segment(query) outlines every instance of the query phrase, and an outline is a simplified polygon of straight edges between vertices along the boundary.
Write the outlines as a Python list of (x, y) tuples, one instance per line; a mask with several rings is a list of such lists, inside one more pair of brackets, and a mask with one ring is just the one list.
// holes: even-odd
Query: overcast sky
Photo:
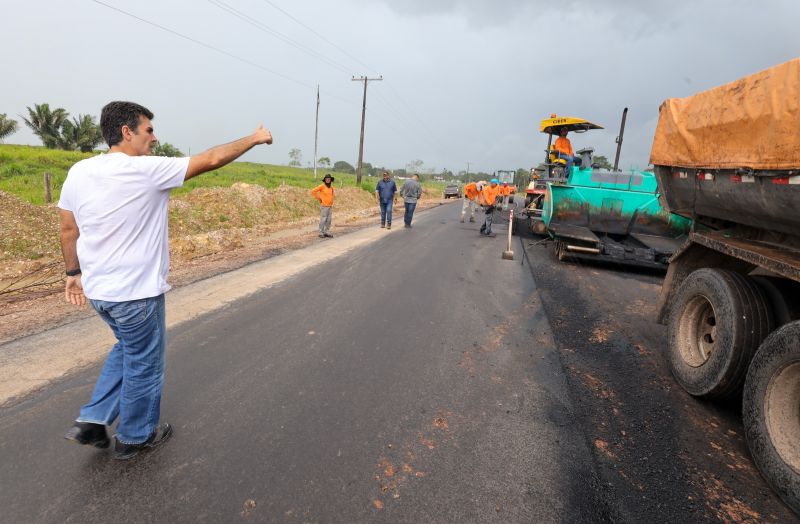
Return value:
[(40, 144), (18, 118), (32, 104), (47, 102), (73, 114), (95, 114), (110, 100), (128, 98), (153, 110), (157, 137), (191, 153), (247, 135), (261, 121), (273, 131), (275, 145), (251, 151), (244, 159), (286, 165), (290, 148), (302, 149), (304, 165), (313, 160), (316, 84), (320, 86), (319, 156), (357, 163), (362, 87), (350, 77), (383, 75), (384, 81), (368, 83), (365, 161), (397, 169), (419, 158), (426, 168), (481, 171), (535, 166), (542, 160), (547, 137), (538, 133), (538, 122), (552, 113), (586, 118), (607, 128), (571, 137), (576, 150), (589, 145), (612, 160), (622, 109), (629, 107), (621, 165), (646, 167), (660, 103), (666, 98), (686, 96), (800, 56), (800, 4), (795, 0), (695, 0), (691, 1), (583, 0), (540, 1), (430, 0), (140, 0), (136, 1), (94, 0), (2, 1), (0, 111), (18, 120), (22, 128), (5, 142)]

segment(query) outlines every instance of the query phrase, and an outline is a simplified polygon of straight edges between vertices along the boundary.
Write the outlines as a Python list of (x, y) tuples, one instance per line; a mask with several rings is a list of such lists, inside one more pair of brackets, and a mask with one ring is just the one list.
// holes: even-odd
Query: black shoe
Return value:
[(328, 238), (333, 238), (333, 235), (329, 233), (325, 233), (324, 236)]
[(105, 425), (92, 423), (76, 422), (74, 426), (65, 434), (64, 438), (72, 442), (82, 445), (90, 445), (99, 448), (107, 448), (110, 444)]
[(410, 228), (413, 227), (409, 224), (405, 224), (404, 227), (406, 228)]
[(320, 233), (319, 236), (319, 238), (325, 238), (326, 235), (322, 233)]
[(116, 439), (115, 442), (113, 458), (119, 460), (127, 460), (134, 457), (140, 452), (146, 449), (155, 448), (168, 440), (172, 436), (173, 432), (171, 425), (167, 423), (160, 423), (147, 440), (143, 443), (139, 444), (125, 444)]

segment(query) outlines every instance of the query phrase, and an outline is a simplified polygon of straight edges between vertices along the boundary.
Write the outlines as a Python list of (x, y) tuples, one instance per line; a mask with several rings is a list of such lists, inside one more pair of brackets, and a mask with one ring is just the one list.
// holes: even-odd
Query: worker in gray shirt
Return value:
[(419, 180), (419, 176), (415, 174), (410, 180), (405, 181), (400, 191), (400, 195), (404, 199), (405, 211), (404, 218), (405, 228), (412, 228), (411, 224), (417, 201), (422, 195), (422, 189)]

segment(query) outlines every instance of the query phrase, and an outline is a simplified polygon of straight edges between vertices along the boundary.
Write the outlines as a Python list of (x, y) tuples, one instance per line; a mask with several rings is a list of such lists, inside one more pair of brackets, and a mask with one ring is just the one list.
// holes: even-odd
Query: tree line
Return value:
[[(335, 171), (345, 173), (354, 174), (356, 169), (353, 165), (345, 161), (337, 161), (332, 163), (331, 158), (326, 155), (317, 159), (317, 166), (323, 169), (327, 169), (331, 168)], [(371, 163), (365, 162), (362, 164), (363, 174), (369, 176), (381, 176), (383, 172), (389, 172), (396, 175), (401, 171), (405, 174), (405, 170), (396, 170), (380, 166), (373, 166)], [(293, 148), (288, 152), (290, 160), (287, 166), (294, 167), (302, 167), (302, 163), (303, 155), (301, 150), (297, 148)], [(420, 165), (423, 163), (419, 161)]]
[[(100, 127), (93, 115), (80, 115), (70, 118), (70, 113), (63, 108), (51, 109), (49, 103), (33, 104), (33, 107), (26, 107), (28, 113), (27, 117), (20, 115), (23, 121), (42, 142), (45, 148), (72, 151), (91, 152), (104, 141)], [(0, 142), (18, 130), (18, 122), (3, 113), (0, 117)], [(180, 150), (168, 143), (156, 143), (151, 154), (159, 156), (184, 156)]]

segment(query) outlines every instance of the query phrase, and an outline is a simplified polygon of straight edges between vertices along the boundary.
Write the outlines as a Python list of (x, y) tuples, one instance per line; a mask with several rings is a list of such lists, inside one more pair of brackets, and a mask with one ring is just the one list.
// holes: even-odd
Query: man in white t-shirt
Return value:
[(76, 422), (64, 438), (81, 444), (104, 448), (110, 444), (106, 429), (119, 416), (114, 449), (114, 458), (127, 460), (145, 449), (154, 447), (166, 441), (174, 431), (168, 423), (159, 423), (166, 337), (164, 294), (169, 288), (168, 202), (169, 192), (190, 178), (226, 165), (256, 145), (273, 143), (271, 133), (261, 125), (251, 135), (188, 158), (150, 157), (156, 140), (151, 121), (153, 113), (137, 103), (114, 101), (102, 109), (100, 125), (103, 136), (110, 148), (108, 153), (80, 161), (71, 168), (62, 188), (60, 200), (60, 235), (67, 276), (65, 294), (67, 301), (75, 305), (84, 305), (87, 300), (112, 330), (117, 340), (106, 361), (89, 402), (82, 407)]

